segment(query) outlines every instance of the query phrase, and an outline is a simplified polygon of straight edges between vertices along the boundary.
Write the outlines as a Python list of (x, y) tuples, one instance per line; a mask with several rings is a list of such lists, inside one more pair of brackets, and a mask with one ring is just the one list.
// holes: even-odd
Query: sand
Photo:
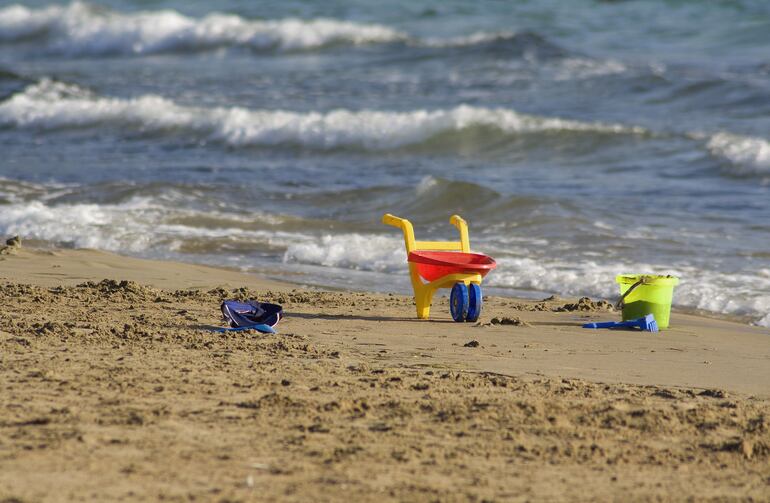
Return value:
[[(480, 324), (456, 324), (449, 318), (446, 298), (436, 298), (431, 322), (415, 320), (412, 299), (395, 295), (310, 290), (229, 270), (169, 262), (147, 261), (88, 250), (37, 251), (21, 248), (0, 257), (0, 501), (460, 501), (711, 500), (770, 501), (770, 330), (674, 312), (671, 329), (659, 334), (580, 329), (586, 319), (615, 319), (618, 315), (592, 302), (556, 298), (541, 302), (489, 297)], [(217, 305), (224, 298), (254, 298), (282, 303), (287, 313), (277, 335), (217, 334), (204, 328), (222, 325)]]

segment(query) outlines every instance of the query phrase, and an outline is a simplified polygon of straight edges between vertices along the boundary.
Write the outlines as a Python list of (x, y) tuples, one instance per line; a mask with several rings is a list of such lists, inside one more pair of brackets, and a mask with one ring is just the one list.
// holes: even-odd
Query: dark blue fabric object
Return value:
[(276, 333), (272, 328), (279, 322), (283, 315), (283, 310), (281, 305), (251, 301), (242, 302), (234, 300), (224, 300), (221, 305), (221, 310), (223, 315), (230, 325), (230, 330), (237, 329), (248, 329), (252, 328), (264, 333)]

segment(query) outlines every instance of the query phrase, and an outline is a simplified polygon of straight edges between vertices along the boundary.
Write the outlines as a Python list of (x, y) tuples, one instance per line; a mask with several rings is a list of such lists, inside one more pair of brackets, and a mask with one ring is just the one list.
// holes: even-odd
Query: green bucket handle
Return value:
[(615, 305), (615, 310), (622, 310), (625, 304), (624, 299), (636, 288), (641, 285), (646, 283), (646, 277), (643, 277), (634, 283), (622, 294), (620, 298)]

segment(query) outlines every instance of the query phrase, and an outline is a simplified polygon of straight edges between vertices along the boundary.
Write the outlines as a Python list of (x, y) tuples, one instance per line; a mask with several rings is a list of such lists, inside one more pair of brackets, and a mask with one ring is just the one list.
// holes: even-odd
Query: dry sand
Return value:
[[(671, 330), (658, 334), (580, 329), (585, 319), (612, 319), (618, 316), (587, 302), (558, 313), (570, 301), (555, 299), (541, 303), (499, 298), (488, 298), (481, 324), (455, 324), (449, 318), (445, 299), (437, 298), (432, 322), (416, 321), (411, 299), (402, 296), (312, 291), (216, 268), (135, 259), (87, 250), (46, 252), (20, 249), (0, 258), (0, 501), (124, 500), (211, 501), (381, 501), (671, 500), (770, 501), (770, 331), (726, 321), (674, 313)], [(287, 312), (277, 335), (216, 334), (202, 328), (221, 324), (218, 303), (232, 297), (282, 302)]]

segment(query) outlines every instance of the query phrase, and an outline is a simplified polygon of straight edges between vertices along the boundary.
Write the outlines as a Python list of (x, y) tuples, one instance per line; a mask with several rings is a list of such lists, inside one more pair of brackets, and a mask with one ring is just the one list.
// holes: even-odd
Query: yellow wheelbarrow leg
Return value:
[(426, 288), (422, 288), (418, 291), (415, 291), (415, 298), (417, 315), (418, 319), (429, 319), (433, 296), (434, 292)]

